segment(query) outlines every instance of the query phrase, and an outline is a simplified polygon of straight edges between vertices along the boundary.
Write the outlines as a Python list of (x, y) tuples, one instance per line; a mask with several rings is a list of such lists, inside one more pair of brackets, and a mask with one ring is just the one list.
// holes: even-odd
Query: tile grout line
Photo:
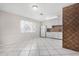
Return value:
[[(39, 55), (40, 57), (40, 50), (39, 45), (38, 45), (39, 53), (38, 51)], [(37, 43), (38, 44), (38, 40)]]
[[(60, 53), (55, 49), (57, 48), (54, 48), (57, 52), (60, 56)], [(49, 42), (48, 41), (48, 43), (49, 43)], [(51, 45), (51, 44), (50, 43), (50, 45)]]
[[(46, 48), (48, 52), (49, 56), (51, 56), (51, 55), (48, 50), (49, 49), (45, 46), (45, 42), (43, 40), (43, 43)], [(46, 39), (45, 40), (46, 42)]]
[[(58, 52), (59, 55), (61, 54), (56, 50)], [(47, 50), (49, 50), (48, 47)], [(49, 53), (51, 57), (51, 54)], [(48, 51), (48, 52), (50, 52)], [(46, 41), (47, 42), (47, 41)], [(48, 43), (49, 43), (49, 42)], [(51, 44), (50, 44), (51, 45)], [(54, 48), (55, 49), (55, 48)], [(52, 49), (51, 49), (52, 50)]]
[(30, 56), (30, 54), (32, 47), (33, 39), (31, 42), (31, 46), (29, 51), (28, 56)]

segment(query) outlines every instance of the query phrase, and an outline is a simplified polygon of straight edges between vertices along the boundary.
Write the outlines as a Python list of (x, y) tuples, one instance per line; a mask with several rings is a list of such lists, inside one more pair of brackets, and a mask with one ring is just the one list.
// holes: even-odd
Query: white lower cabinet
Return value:
[(62, 32), (47, 32), (46, 34), (46, 38), (47, 37), (53, 38), (62, 39)]

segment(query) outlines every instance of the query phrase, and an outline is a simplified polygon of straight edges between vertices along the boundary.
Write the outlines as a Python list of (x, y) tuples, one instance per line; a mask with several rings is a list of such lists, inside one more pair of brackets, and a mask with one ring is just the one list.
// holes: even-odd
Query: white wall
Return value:
[[(60, 17), (53, 19), (44, 21), (43, 20), (42, 25), (46, 25), (48, 29), (49, 28), (50, 28), (54, 25), (62, 25), (62, 21), (61, 17)], [(46, 32), (46, 37), (55, 38), (62, 39), (62, 32)]]
[[(8, 51), (15, 52), (16, 52), (16, 48), (17, 50), (20, 46), (20, 49), (26, 40), (27, 41), (31, 39), (38, 38), (40, 34), (39, 35), (40, 27), (40, 23), (36, 21), (34, 21), (30, 18), (27, 18), (13, 14), (2, 11), (0, 11), (0, 55), (5, 55), (3, 54), (7, 55), (6, 54), (10, 52)], [(24, 20), (31, 21), (37, 24), (36, 28), (36, 32), (35, 32), (31, 33), (33, 32), (27, 33), (21, 33), (20, 28), (20, 20)], [(16, 53), (14, 54), (15, 55), (16, 55)], [(11, 55), (11, 54), (10, 53), (10, 55)], [(12, 54), (12, 55), (13, 55), (13, 54)]]

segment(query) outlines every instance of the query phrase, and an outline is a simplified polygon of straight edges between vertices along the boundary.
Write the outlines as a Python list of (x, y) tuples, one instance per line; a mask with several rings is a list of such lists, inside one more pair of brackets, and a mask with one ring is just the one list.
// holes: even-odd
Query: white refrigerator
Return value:
[(41, 37), (46, 37), (47, 27), (46, 25), (41, 25)]

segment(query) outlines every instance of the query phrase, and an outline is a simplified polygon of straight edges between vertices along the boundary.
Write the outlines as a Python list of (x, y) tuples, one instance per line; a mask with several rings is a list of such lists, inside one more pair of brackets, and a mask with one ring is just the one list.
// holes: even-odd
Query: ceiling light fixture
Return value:
[(38, 7), (37, 5), (33, 5), (32, 7), (35, 11), (36, 9), (37, 11)]
[(43, 14), (44, 13), (40, 13), (41, 17)]

